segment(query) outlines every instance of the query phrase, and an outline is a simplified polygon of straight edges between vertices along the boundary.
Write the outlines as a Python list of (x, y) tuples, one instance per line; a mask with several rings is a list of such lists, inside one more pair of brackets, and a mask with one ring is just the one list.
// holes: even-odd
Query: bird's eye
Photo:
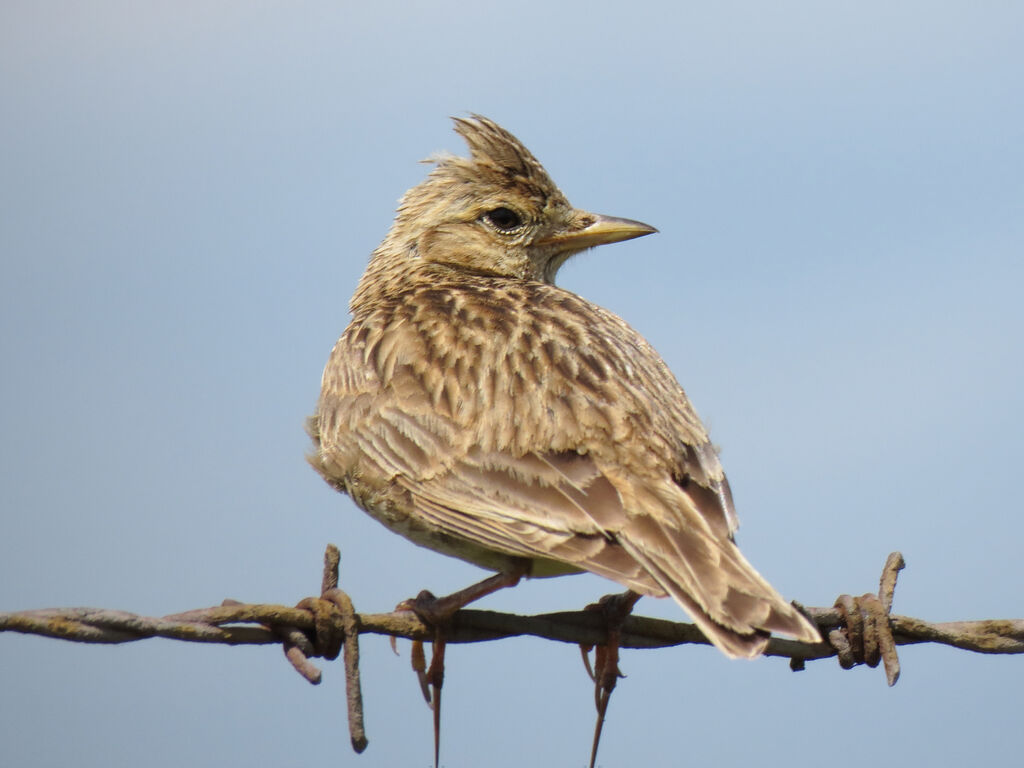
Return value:
[(521, 226), (522, 222), (521, 216), (515, 211), (509, 208), (502, 206), (491, 210), (485, 213), (483, 217), (493, 226), (500, 231), (509, 232)]

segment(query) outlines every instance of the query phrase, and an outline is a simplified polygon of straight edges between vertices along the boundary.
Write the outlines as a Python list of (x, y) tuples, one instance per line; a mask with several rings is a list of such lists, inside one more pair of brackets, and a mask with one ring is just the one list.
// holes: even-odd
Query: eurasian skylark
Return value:
[(657, 230), (639, 222), (594, 214), (573, 208), (536, 159), (515, 137), (487, 118), (455, 119), (455, 129), (469, 144), (470, 158), (442, 156), (427, 179), (404, 195), (391, 230), (375, 252), (349, 306), (353, 317), (326, 364), (318, 410), (310, 421), (313, 466), (332, 485), (382, 523), (416, 543), (507, 575), (510, 584), (520, 576), (542, 577), (586, 571), (605, 576), (640, 594), (674, 598), (727, 656), (752, 657), (762, 652), (771, 631), (818, 643), (818, 631), (759, 575), (733, 543), (737, 523), (728, 483), (706, 431), (678, 382), (652, 347), (619, 317), (553, 284), (557, 271), (570, 256), (593, 246), (639, 237)]

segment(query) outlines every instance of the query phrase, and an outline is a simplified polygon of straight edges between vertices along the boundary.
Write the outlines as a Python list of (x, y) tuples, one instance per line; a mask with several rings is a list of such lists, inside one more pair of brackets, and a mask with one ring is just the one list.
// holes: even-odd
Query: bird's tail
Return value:
[(821, 636), (812, 623), (791, 604), (785, 601), (736, 550), (735, 553), (745, 568), (745, 572), (729, 574), (726, 584), (726, 596), (722, 600), (704, 590), (695, 590), (698, 596), (694, 597), (675, 580), (662, 573), (655, 573), (657, 581), (675, 601), (685, 609), (708, 639), (729, 657), (752, 658), (762, 654), (771, 633), (783, 634), (801, 642), (816, 643), (821, 641)]
[(784, 599), (747, 561), (731, 538), (720, 535), (691, 517), (692, 525), (672, 525), (663, 518), (657, 522), (649, 515), (632, 521), (643, 530), (624, 531), (619, 540), (663, 592), (671, 597), (685, 609), (712, 643), (730, 657), (752, 658), (762, 653), (771, 633), (786, 635), (796, 640), (811, 643), (821, 642), (821, 636), (808, 618)]

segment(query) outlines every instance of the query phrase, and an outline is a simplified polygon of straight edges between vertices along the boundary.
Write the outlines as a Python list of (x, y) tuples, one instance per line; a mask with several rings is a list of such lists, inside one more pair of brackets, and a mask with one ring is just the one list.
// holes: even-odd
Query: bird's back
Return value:
[[(471, 449), (520, 457), (532, 452), (577, 452), (652, 478), (698, 479), (706, 484), (725, 478), (706, 433), (680, 385), (652, 347), (622, 319), (566, 290), (546, 284), (428, 265), (407, 275), (400, 287), (354, 308), (354, 318), (334, 349), (324, 372), (318, 416), (336, 431), (346, 421), (397, 410), (412, 419), (432, 423), (431, 431), (444, 437), (445, 454), (459, 455)], [(732, 510), (724, 492), (718, 517), (728, 533)], [(431, 469), (414, 465), (406, 468), (418, 481), (428, 479)], [(366, 454), (357, 449), (353, 460), (366, 460)]]

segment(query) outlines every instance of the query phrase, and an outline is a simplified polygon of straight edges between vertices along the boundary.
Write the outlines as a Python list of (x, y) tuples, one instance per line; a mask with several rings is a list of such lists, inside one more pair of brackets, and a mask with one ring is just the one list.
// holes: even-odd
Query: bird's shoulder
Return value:
[(336, 345), (324, 373), (322, 407), (344, 407), (344, 400), (376, 398), (379, 405), (411, 412), (421, 411), (452, 422), (489, 450), (524, 452), (538, 449), (591, 451), (620, 444), (648, 444), (652, 452), (668, 457), (679, 452), (682, 446), (707, 444), (707, 435), (680, 385), (655, 350), (621, 318), (575, 294), (552, 285), (464, 271), (432, 270), (414, 280), (407, 280), (355, 309), (352, 321)]

